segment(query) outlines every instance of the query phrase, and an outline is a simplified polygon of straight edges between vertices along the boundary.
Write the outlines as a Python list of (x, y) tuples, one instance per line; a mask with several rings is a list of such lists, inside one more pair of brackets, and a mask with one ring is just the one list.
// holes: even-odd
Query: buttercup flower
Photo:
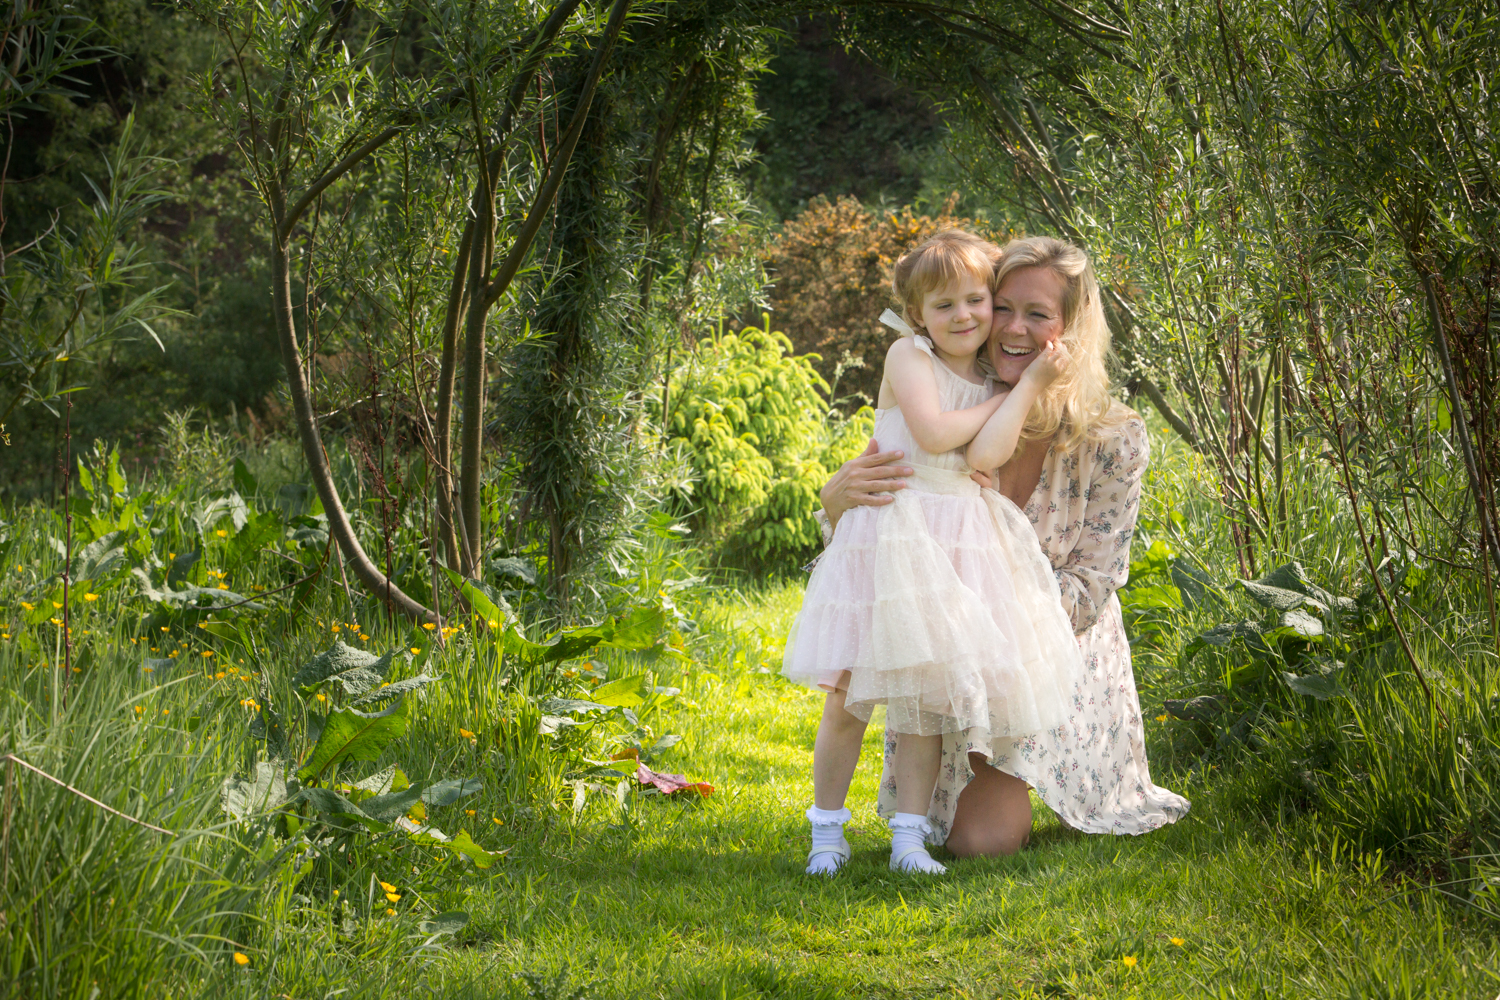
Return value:
[(429, 622), (421, 624), (423, 628), (430, 631), (436, 629), (436, 624)]
[(90, 602), (97, 601), (100, 595), (93, 593), (85, 593), (84, 598), (85, 600)]
[(1126, 956), (1122, 959), (1122, 963), (1128, 968), (1134, 968), (1137, 964), (1137, 957), (1133, 956)]
[(1178, 937), (1172, 937), (1168, 940), (1174, 945), (1180, 947), (1185, 946), (1185, 939)]
[(217, 529), (215, 532), (216, 536), (222, 538), (228, 537), (229, 532), (225, 529)]
[(236, 951), (233, 955), (233, 961), (240, 966), (245, 966), (249, 964), (250, 960), (245, 954)]

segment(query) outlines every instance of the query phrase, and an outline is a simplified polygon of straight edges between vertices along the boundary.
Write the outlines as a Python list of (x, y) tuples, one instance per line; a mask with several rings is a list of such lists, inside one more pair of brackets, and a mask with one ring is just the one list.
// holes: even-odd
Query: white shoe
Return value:
[(905, 849), (899, 855), (893, 852), (889, 865), (891, 872), (908, 872), (938, 875), (947, 873), (946, 867), (931, 857), (924, 847), (918, 846)]
[(845, 838), (841, 838), (836, 844), (815, 848), (809, 854), (807, 860), (806, 874), (828, 876), (836, 873), (847, 863), (853, 851)]

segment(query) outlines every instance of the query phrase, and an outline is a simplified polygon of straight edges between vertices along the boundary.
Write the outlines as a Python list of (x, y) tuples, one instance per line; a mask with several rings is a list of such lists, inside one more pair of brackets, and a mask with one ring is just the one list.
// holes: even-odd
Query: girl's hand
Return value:
[(1071, 362), (1071, 356), (1060, 338), (1049, 342), (1038, 352), (1038, 356), (1026, 368), (1022, 378), (1029, 379), (1040, 388), (1048, 386), (1066, 372)]

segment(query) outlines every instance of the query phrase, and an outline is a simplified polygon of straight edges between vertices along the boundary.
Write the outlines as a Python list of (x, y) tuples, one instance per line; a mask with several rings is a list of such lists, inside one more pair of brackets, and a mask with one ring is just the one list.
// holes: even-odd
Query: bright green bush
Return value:
[(819, 532), (813, 515), (820, 505), (817, 493), (832, 471), (863, 448), (873, 427), (873, 414), (866, 408), (847, 420), (829, 408), (829, 387), (815, 369), (817, 355), (794, 355), (788, 337), (771, 329), (767, 315), (765, 328), (746, 327), (736, 333), (720, 331), (700, 342), (670, 377), (665, 426), (669, 446), (682, 452), (693, 472), (693, 483), (677, 492), (679, 507), (691, 511), (695, 528), (737, 561), (763, 571), (786, 571), (799, 565), (819, 548)]

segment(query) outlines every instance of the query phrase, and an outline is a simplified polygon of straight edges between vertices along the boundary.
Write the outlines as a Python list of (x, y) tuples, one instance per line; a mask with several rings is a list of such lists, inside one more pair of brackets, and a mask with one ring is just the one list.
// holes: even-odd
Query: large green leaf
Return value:
[(225, 554), (225, 569), (231, 573), (248, 564), (266, 547), (278, 541), (283, 533), (280, 511), (269, 509), (249, 518), (231, 539)]
[(447, 779), (438, 782), (422, 791), (421, 798), (425, 804), (436, 808), (450, 805), (462, 798), (475, 794), (483, 789), (483, 784), (476, 777), (467, 779)]
[(226, 814), (237, 820), (245, 820), (257, 815), (274, 810), (287, 801), (288, 797), (287, 783), (280, 766), (269, 762), (256, 763), (254, 775), (248, 780), (233, 776), (226, 778), (220, 789), (221, 804)]
[(1301, 593), (1326, 607), (1330, 607), (1340, 611), (1353, 611), (1357, 605), (1351, 598), (1337, 596), (1313, 583), (1310, 579), (1304, 567), (1298, 562), (1293, 561), (1275, 568), (1258, 579), (1258, 584)]
[(347, 695), (357, 697), (379, 686), (395, 654), (393, 650), (382, 657), (348, 646), (339, 638), (329, 649), (317, 654), (299, 669), (293, 678), (293, 685), (304, 691), (311, 692), (326, 681), (338, 682)]
[(602, 685), (592, 691), (591, 696), (595, 703), (609, 707), (621, 706), (632, 707), (643, 703), (646, 697), (645, 684), (645, 675), (635, 675), (630, 677), (621, 678)]
[(359, 806), (365, 814), (379, 821), (390, 823), (406, 813), (414, 804), (422, 798), (421, 786), (413, 785), (402, 791), (379, 795), (362, 801)]
[(442, 678), (424, 673), (414, 677), (372, 688), (366, 693), (352, 700), (349, 704), (353, 707), (359, 707), (381, 703), (388, 700), (422, 688)]
[(445, 838), (426, 832), (420, 832), (412, 835), (411, 839), (415, 842), (448, 849), (468, 859), (481, 869), (487, 869), (493, 864), (494, 860), (508, 853), (509, 849), (493, 852), (487, 851), (472, 840), (466, 831), (461, 830), (451, 838)]
[[(332, 789), (320, 787), (306, 787), (299, 792), (298, 799), (307, 802), (320, 814), (325, 822), (330, 819), (351, 821), (373, 832), (385, 832), (390, 825), (368, 814), (348, 799)], [(347, 826), (347, 823), (335, 823), (330, 825)]]
[(496, 622), (495, 628), (513, 622), (516, 616), (503, 596), (483, 581), (467, 579), (452, 570), (446, 570), (448, 575), (474, 613), (481, 615), (486, 622)]
[(666, 616), (663, 608), (646, 606), (633, 609), (622, 618), (612, 619), (607, 626), (603, 644), (616, 648), (628, 650), (646, 650), (654, 645), (665, 626)]
[(315, 747), (299, 773), (303, 780), (316, 779), (345, 761), (373, 761), (393, 741), (405, 734), (407, 723), (406, 705), (403, 698), (383, 711), (371, 715), (352, 709), (340, 709), (329, 713)]
[(1342, 664), (1326, 664), (1316, 673), (1299, 675), (1283, 671), (1283, 678), (1293, 692), (1323, 701), (1339, 697), (1349, 697), (1350, 693), (1341, 683)]
[(1239, 580), (1238, 584), (1252, 599), (1263, 606), (1276, 611), (1283, 612), (1294, 610), (1309, 604), (1321, 610), (1326, 610), (1326, 605), (1301, 592), (1282, 588), (1253, 581)]

